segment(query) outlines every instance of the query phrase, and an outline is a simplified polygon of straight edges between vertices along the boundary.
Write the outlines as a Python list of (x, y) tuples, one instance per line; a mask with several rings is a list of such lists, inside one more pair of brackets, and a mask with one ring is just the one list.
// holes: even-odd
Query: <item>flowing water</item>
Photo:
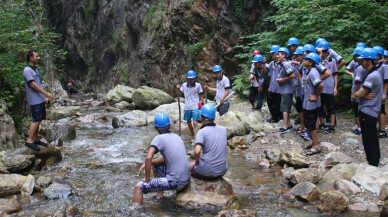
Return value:
[[(144, 176), (138, 176), (138, 169), (144, 161), (147, 149), (152, 139), (157, 133), (153, 127), (138, 127), (113, 129), (110, 122), (102, 123), (97, 121), (90, 123), (79, 123), (79, 129), (77, 129), (77, 138), (70, 142), (65, 142), (63, 150), (63, 161), (53, 166), (50, 171), (42, 171), (42, 175), (46, 173), (55, 179), (68, 181), (73, 187), (75, 194), (68, 199), (56, 200), (45, 200), (42, 194), (35, 194), (21, 200), (26, 216), (46, 216), (45, 211), (58, 209), (65, 204), (77, 211), (77, 216), (213, 216), (217, 214), (217, 210), (189, 210), (175, 206), (175, 192), (169, 192), (165, 194), (166, 198), (159, 200), (153, 199), (154, 193), (147, 194), (144, 199), (145, 203), (140, 209), (134, 210), (130, 207), (135, 183), (141, 180)], [(281, 170), (279, 166), (269, 169), (262, 169), (257, 167), (257, 163), (249, 161), (235, 151), (228, 150), (227, 157), (229, 169), (225, 177), (233, 186), (234, 191), (240, 203), (240, 209), (244, 208), (256, 210), (259, 216), (319, 216), (314, 206), (300, 202), (292, 203), (284, 200), (276, 192), (283, 187), (279, 183), (281, 177), (274, 175)], [(185, 142), (187, 151), (193, 150), (188, 131), (183, 131), (182, 136)], [(347, 213), (343, 216), (367, 216), (362, 213)], [(83, 113), (96, 112), (84, 110)]]

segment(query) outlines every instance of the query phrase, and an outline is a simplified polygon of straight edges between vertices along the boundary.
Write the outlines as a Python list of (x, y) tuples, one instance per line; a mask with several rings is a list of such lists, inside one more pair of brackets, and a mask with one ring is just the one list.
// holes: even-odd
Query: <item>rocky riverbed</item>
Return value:
[[(338, 117), (338, 125), (334, 134), (319, 133), (319, 139), (324, 149), (323, 153), (313, 156), (305, 156), (303, 147), (308, 144), (294, 131), (287, 134), (276, 133), (281, 123), (269, 124), (265, 121), (269, 116), (266, 106), (260, 111), (251, 111), (249, 103), (240, 101), (237, 97), (233, 98), (229, 114), (216, 118), (216, 123), (228, 127), (229, 148), (227, 154), (229, 169), (224, 177), (226, 184), (211, 184), (219, 187), (210, 187), (223, 190), (222, 185), (230, 192), (229, 196), (219, 192), (226, 199), (224, 205), (215, 204), (208, 208), (195, 204), (199, 209), (192, 209), (193, 203), (178, 195), (177, 204), (186, 208), (181, 208), (175, 205), (176, 194), (170, 192), (166, 194), (167, 198), (160, 201), (154, 200), (151, 194), (145, 196), (146, 204), (139, 210), (130, 210), (133, 185), (142, 178), (137, 175), (137, 171), (144, 159), (145, 153), (150, 141), (156, 133), (152, 126), (153, 116), (160, 111), (167, 112), (172, 120), (174, 132), (178, 132), (178, 105), (172, 97), (158, 90), (146, 87), (135, 89), (119, 86), (107, 94), (76, 96), (71, 99), (60, 100), (50, 108), (49, 120), (42, 123), (40, 134), (51, 144), (38, 153), (23, 147), (2, 153), (0, 157), (0, 212), (21, 216), (175, 216), (179, 213), (183, 216), (214, 216), (224, 208), (236, 209), (220, 212), (219, 216), (263, 216), (315, 216), (325, 213), (330, 215), (339, 214), (346, 216), (378, 216), (386, 214), (388, 191), (388, 139), (380, 139), (382, 158), (379, 168), (367, 166), (360, 137), (350, 133), (354, 120)], [(182, 134), (189, 157), (193, 150), (192, 139), (184, 123), (182, 123)], [(197, 182), (192, 188), (206, 197), (197, 196), (196, 201), (209, 201), (209, 195), (199, 190), (202, 184)]]

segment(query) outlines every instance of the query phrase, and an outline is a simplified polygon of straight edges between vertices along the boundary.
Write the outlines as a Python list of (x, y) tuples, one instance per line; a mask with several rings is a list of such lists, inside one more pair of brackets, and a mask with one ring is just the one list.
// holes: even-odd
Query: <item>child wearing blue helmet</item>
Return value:
[(229, 94), (231, 86), (230, 87), (230, 82), (229, 80), (223, 73), (222, 67), (220, 65), (216, 65), (213, 67), (213, 71), (215, 75), (216, 79), (216, 88), (208, 87), (210, 86), (205, 86), (205, 88), (211, 91), (216, 92), (216, 100), (217, 106), (218, 104), (217, 110), (221, 116), (226, 113), (227, 113), (229, 109), (230, 103), (229, 99), (224, 100)]
[[(249, 100), (252, 105), (252, 109), (256, 110), (261, 110), (261, 108), (263, 103), (264, 95), (264, 71), (268, 71), (265, 65), (265, 58), (260, 54), (256, 54), (253, 58), (252, 62), (253, 66), (250, 73), (250, 78), (251, 86), (250, 91)], [(257, 98), (257, 104), (255, 107), (254, 103)]]

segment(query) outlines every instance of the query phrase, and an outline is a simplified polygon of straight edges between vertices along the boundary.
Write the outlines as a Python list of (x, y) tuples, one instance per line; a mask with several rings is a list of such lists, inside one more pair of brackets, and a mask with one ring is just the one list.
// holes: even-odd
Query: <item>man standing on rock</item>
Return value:
[(229, 99), (224, 100), (228, 95), (230, 91), (230, 87), (231, 88), (229, 79), (224, 75), (222, 69), (220, 65), (215, 65), (213, 68), (213, 73), (214, 71), (217, 81), (216, 80), (217, 88), (213, 88), (206, 86), (205, 85), (205, 89), (212, 90), (210, 91), (216, 92), (216, 102), (218, 106), (217, 111), (218, 111), (220, 116), (228, 112), (230, 104), (230, 103)]
[[(159, 135), (155, 136), (151, 143), (144, 163), (139, 170), (139, 175), (141, 175), (142, 170), (145, 170), (145, 178), (140, 182), (135, 185), (135, 188), (132, 202), (135, 207), (143, 203), (143, 194), (146, 194), (150, 192), (157, 192), (157, 198), (163, 198), (163, 191), (168, 190), (182, 190), (189, 184), (190, 180), (189, 162), (188, 161), (184, 144), (181, 138), (177, 135), (171, 132), (170, 131), (170, 119), (166, 113), (161, 112), (161, 113), (156, 114), (154, 124)], [(157, 152), (161, 153), (162, 157), (155, 159), (152, 158)], [(150, 179), (151, 166), (153, 166), (154, 178)]]
[[(214, 123), (216, 112), (214, 106), (210, 104), (205, 104), (201, 109), (201, 121), (203, 124), (198, 132), (195, 143), (194, 155), (195, 161), (191, 162), (190, 165), (191, 175), (194, 177), (205, 180), (212, 180), (217, 179), (223, 176), (226, 172), (228, 168), (226, 160), (227, 136), (227, 132), (225, 127), (219, 126)], [(202, 156), (200, 155), (202, 150)]]
[(187, 121), (187, 124), (192, 136), (196, 136), (198, 129), (198, 121), (200, 121), (198, 105), (200, 99), (203, 104), (205, 104), (205, 102), (203, 96), (203, 91), (200, 83), (195, 82), (196, 74), (193, 70), (191, 70), (187, 72), (187, 82), (183, 83), (182, 86), (179, 83), (177, 86), (178, 90), (179, 88), (182, 96), (183, 95), (185, 99), (184, 118), (185, 121)]
[(25, 143), (26, 146), (36, 151), (40, 151), (40, 149), (37, 145), (47, 146), (47, 144), (40, 141), (38, 138), (39, 124), (40, 126), (41, 121), (46, 119), (46, 115), (45, 104), (50, 101), (54, 100), (54, 96), (48, 92), (44, 90), (41, 81), (41, 76), (37, 67), (36, 66), (40, 59), (39, 54), (35, 51), (31, 50), (26, 53), (27, 64), (23, 71), (23, 75), (25, 83), (26, 94), (28, 103), (31, 108), (32, 118), (32, 122), (30, 128), (28, 139)]

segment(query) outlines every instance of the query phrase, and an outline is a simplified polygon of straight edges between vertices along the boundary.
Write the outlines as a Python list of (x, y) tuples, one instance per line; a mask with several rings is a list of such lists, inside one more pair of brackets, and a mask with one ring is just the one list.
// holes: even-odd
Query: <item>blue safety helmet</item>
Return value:
[(215, 107), (211, 104), (207, 103), (208, 104), (203, 105), (200, 111), (200, 114), (205, 117), (210, 118), (215, 118), (216, 116), (216, 111)]
[(163, 112), (162, 112), (155, 114), (154, 126), (158, 128), (162, 128), (166, 127), (170, 125), (170, 120), (167, 114)]
[(318, 54), (313, 52), (311, 53), (309, 53), (305, 58), (305, 59), (309, 59), (313, 61), (314, 62), (316, 63), (314, 64), (319, 64), (320, 62), (320, 58)]
[(299, 45), (299, 40), (297, 38), (293, 37), (289, 39), (287, 43), (287, 46), (295, 45)]
[(318, 45), (317, 48), (322, 48), (324, 50), (329, 50), (330, 49), (330, 45), (329, 42), (325, 41), (321, 41)]
[(278, 45), (272, 45), (270, 51), (269, 52), (270, 54), (277, 53), (277, 50), (281, 47)]
[(191, 79), (192, 78), (196, 78), (196, 73), (192, 70), (191, 70), (187, 72), (187, 78)]
[(374, 46), (373, 49), (375, 49), (377, 54), (381, 55), (382, 57), (384, 54), (384, 49), (380, 46)]
[(297, 47), (297, 48), (293, 54), (294, 55), (303, 55), (303, 46), (301, 46)]
[(315, 47), (317, 47), (318, 46), (320, 42), (325, 41), (327, 40), (323, 38), (318, 38), (315, 43)]
[(374, 60), (377, 59), (377, 54), (376, 49), (372, 48), (365, 48), (361, 54), (358, 58), (359, 59), (370, 59)]
[(356, 46), (356, 47), (360, 47), (365, 48), (367, 47), (365, 43), (361, 42), (358, 42)]
[(388, 57), (388, 50), (384, 50), (384, 55), (382, 56), (387, 57)]
[(311, 52), (315, 52), (315, 47), (311, 44), (306, 44), (305, 46), (304, 44), (303, 51)]
[(261, 62), (263, 61), (263, 56), (260, 54), (258, 54), (254, 56), (252, 62), (252, 63)]
[(213, 68), (213, 72), (218, 72), (222, 71), (222, 69), (220, 65), (215, 65)]
[(361, 55), (363, 50), (364, 50), (364, 48), (359, 46), (360, 47), (356, 47), (353, 52), (352, 55)]
[(289, 55), (289, 50), (285, 47), (280, 47), (276, 53), (277, 54), (280, 52), (282, 52), (286, 54), (286, 57), (290, 56)]

